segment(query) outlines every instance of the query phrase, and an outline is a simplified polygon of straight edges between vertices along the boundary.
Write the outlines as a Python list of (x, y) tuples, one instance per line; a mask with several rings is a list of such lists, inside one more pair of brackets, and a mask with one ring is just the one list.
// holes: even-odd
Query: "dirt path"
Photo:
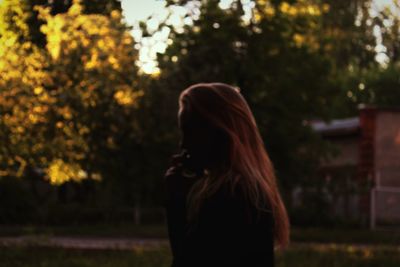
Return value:
[[(28, 235), (30, 236), (10, 237), (0, 237), (0, 246), (16, 246), (21, 245), (44, 246), (68, 248), (89, 249), (106, 249), (129, 250), (133, 250), (154, 249), (160, 247), (169, 247), (169, 240), (164, 238), (122, 238), (92, 237), (80, 237), (58, 236), (34, 235)], [(389, 245), (367, 244), (350, 244), (328, 243), (306, 242), (292, 242), (289, 247), (298, 248), (309, 248), (321, 251), (338, 249), (353, 250), (361, 250), (379, 248), (387, 248), (396, 250), (400, 252), (400, 245)]]
[(126, 250), (142, 248), (154, 248), (169, 245), (168, 240), (166, 239), (161, 239), (147, 238), (143, 239), (139, 238), (115, 238), (93, 237), (84, 237), (44, 236), (35, 235), (33, 236), (7, 237), (0, 237), (0, 246), (7, 246), (29, 245), (38, 246), (49, 246), (67, 248), (92, 249), (113, 249)]

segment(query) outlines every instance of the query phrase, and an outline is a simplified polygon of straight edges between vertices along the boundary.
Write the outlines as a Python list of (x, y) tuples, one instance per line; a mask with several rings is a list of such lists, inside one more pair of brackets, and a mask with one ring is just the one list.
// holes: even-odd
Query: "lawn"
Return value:
[[(96, 236), (107, 237), (140, 238), (168, 238), (167, 231), (167, 226), (164, 224), (142, 225), (136, 225), (129, 223), (111, 224), (100, 223), (96, 224), (59, 226), (18, 225), (0, 225), (0, 236), (40, 235), (57, 236), (72, 236), (87, 237)], [(400, 229), (394, 230), (389, 230), (379, 229), (372, 231), (368, 229), (356, 228), (305, 228), (291, 227), (291, 240), (294, 242), (311, 242), (332, 243), (330, 242), (345, 244), (389, 244), (396, 245), (400, 244)]]
[[(157, 249), (136, 248), (135, 250), (127, 251), (103, 250), (83, 250), (52, 248), (38, 247), (0, 247), (0, 262), (2, 267), (116, 267), (169, 267), (171, 259), (170, 251), (168, 245)], [(286, 252), (276, 252), (276, 267), (345, 267), (349, 266), (354, 267), (398, 267), (400, 262), (400, 248), (392, 246), (376, 246), (360, 247), (349, 245), (337, 245), (333, 244), (315, 245), (304, 244), (300, 245), (292, 245)]]
[[(276, 253), (276, 267), (283, 267), (400, 267), (400, 232), (383, 230), (371, 231), (367, 229), (350, 229), (292, 228), (291, 235), (292, 243), (288, 250)], [(0, 247), (0, 267), (7, 267), (126, 267), (170, 267), (171, 255), (168, 245), (157, 249), (138, 246), (133, 249), (124, 251), (108, 250), (91, 250), (51, 248), (41, 247), (13, 247)], [(97, 224), (99, 225), (55, 226), (0, 226), (0, 236), (38, 235), (53, 236), (101, 237), (139, 237), (144, 238), (148, 237), (167, 238), (166, 225), (145, 225), (137, 226), (130, 224), (113, 225), (109, 224)]]

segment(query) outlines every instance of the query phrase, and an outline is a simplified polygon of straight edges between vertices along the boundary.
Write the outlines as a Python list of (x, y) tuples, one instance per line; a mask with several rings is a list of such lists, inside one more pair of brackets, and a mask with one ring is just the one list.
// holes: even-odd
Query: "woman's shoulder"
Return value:
[(163, 176), (165, 189), (167, 190), (167, 194), (171, 196), (181, 197), (185, 197), (190, 189), (193, 185), (199, 178), (197, 174), (193, 172), (181, 165), (171, 165), (166, 171)]
[(271, 207), (268, 201), (265, 201), (264, 204), (258, 205), (250, 198), (249, 194), (246, 190), (246, 187), (242, 184), (238, 184), (234, 186), (230, 183), (226, 183), (221, 186), (221, 188), (215, 200), (220, 203), (222, 209), (224, 207), (233, 212), (239, 214), (244, 218), (246, 223), (271, 223), (272, 218), (272, 214)]

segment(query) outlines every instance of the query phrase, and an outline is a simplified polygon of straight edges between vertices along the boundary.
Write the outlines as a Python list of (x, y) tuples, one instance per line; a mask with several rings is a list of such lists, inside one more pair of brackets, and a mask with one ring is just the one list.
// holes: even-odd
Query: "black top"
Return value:
[(218, 266), (223, 267), (274, 267), (273, 218), (271, 212), (258, 212), (255, 207), (245, 200), (240, 189), (235, 189), (235, 194), (231, 196), (227, 185), (222, 186), (214, 195), (204, 201), (200, 209), (198, 225), (190, 231), (186, 219), (186, 199), (188, 191), (197, 178), (192, 178), (182, 175), (181, 169), (172, 167), (165, 173), (165, 204), (167, 219), (169, 239), (173, 257), (172, 267)]

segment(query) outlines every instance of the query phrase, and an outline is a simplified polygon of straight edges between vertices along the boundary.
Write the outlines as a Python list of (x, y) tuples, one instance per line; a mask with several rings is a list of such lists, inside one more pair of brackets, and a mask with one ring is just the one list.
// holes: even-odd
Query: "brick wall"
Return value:
[[(375, 145), (376, 123), (376, 115), (377, 111), (375, 108), (370, 108), (368, 107), (359, 109), (360, 125), (359, 154), (357, 177), (358, 183), (364, 188), (368, 189), (368, 185), (374, 181), (375, 167)], [(364, 224), (367, 225), (369, 221), (370, 211), (370, 195), (369, 191), (367, 191), (360, 195), (359, 202), (360, 213), (362, 214), (361, 219)]]
[(377, 113), (376, 124), (375, 147), (375, 166), (378, 176), (376, 178), (378, 183), (382, 186), (391, 186), (400, 187), (400, 111), (392, 111), (380, 111)]

